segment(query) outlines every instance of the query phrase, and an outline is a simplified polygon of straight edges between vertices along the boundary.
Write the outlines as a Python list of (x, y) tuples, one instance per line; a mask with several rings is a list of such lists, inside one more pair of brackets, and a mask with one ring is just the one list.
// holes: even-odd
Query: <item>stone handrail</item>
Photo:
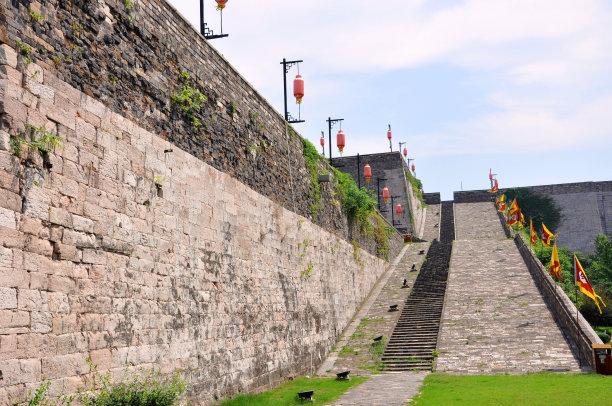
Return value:
[[(515, 243), (546, 302), (551, 310), (556, 321), (565, 331), (571, 338), (576, 346), (580, 362), (583, 367), (587, 366), (594, 370), (595, 368), (591, 344), (602, 344), (601, 340), (588, 322), (577, 309), (565, 292), (560, 288), (556, 284), (546, 269), (537, 257), (531, 247), (525, 241), (522, 235), (518, 233), (514, 233), (509, 227), (504, 226), (504, 229), (509, 237), (514, 239)], [(500, 212), (500, 219), (504, 225), (505, 220)]]

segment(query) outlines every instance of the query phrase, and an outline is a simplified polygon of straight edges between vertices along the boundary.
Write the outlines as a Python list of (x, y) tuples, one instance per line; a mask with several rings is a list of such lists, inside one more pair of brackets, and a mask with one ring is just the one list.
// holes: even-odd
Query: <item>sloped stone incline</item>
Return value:
[[(439, 355), (436, 367), (437, 371), (468, 374), (521, 373), (549, 370), (560, 371), (580, 371), (578, 362), (540, 294), (513, 241), (509, 240), (462, 240), (454, 243), (448, 282), (448, 286), (438, 346)], [(486, 234), (489, 218), (473, 213), (473, 228), (481, 227), (480, 220), (485, 223), (482, 228)], [(473, 205), (456, 205), (455, 212), (465, 214), (474, 207), (460, 207)], [(479, 235), (463, 226), (459, 235)], [(498, 219), (497, 227), (501, 229)]]
[(492, 202), (483, 202), (479, 203), (454, 204), (455, 216), (455, 231), (457, 240), (474, 239), (505, 239), (506, 237), (500, 222), (499, 217)]

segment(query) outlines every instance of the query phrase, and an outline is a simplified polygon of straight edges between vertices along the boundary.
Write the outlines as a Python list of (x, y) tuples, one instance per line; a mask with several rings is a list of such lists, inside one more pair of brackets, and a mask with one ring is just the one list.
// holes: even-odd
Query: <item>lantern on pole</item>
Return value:
[(402, 208), (400, 203), (399, 202), (396, 206), (396, 212), (399, 218), (400, 215), (401, 217), (402, 212)]
[(369, 164), (366, 164), (364, 167), (364, 178), (365, 178), (367, 183), (369, 183), (372, 176), (372, 173), (371, 168)]
[(343, 131), (341, 130), (340, 129), (337, 135), (337, 146), (340, 152), (343, 152), (343, 150), (345, 146), (345, 135)]
[(225, 8), (228, 1), (229, 0), (216, 0), (217, 5), (217, 9), (219, 9), (221, 10)]
[(302, 99), (304, 95), (304, 81), (301, 75), (298, 74), (295, 79), (294, 82), (294, 97), (296, 98), (296, 102), (297, 104), (301, 104), (302, 103)]
[(320, 142), (322, 149), (322, 155), (325, 156), (325, 142), (324, 133), (325, 132), (321, 131), (321, 135)]
[(415, 164), (413, 163), (411, 167), (412, 171), (415, 172)]
[(383, 189), (382, 196), (383, 194), (383, 199), (385, 203), (388, 202), (389, 196), (389, 191), (387, 187), (384, 187)]
[(389, 141), (390, 145), (390, 150), (392, 153), (392, 135), (390, 123), (388, 126), (387, 137)]
[(404, 147), (403, 152), (404, 157), (407, 158), (407, 149), (408, 148)]

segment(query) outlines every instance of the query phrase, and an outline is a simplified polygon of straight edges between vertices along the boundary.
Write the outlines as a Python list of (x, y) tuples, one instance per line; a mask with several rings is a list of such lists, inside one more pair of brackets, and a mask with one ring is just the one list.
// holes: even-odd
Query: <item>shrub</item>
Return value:
[(610, 342), (611, 336), (605, 331), (597, 331), (597, 334), (604, 344)]
[(541, 230), (541, 223), (544, 222), (547, 228), (554, 233), (558, 227), (562, 217), (560, 209), (550, 196), (543, 196), (531, 193), (528, 188), (513, 188), (503, 191), (506, 197), (506, 201), (511, 202), (515, 198), (528, 224), (529, 218), (532, 218), (534, 227), (536, 230)]

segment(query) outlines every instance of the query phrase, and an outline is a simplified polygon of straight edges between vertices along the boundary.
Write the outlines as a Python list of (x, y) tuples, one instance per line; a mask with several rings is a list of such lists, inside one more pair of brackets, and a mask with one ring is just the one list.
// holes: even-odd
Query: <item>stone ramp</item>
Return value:
[(438, 344), (439, 356), (436, 363), (436, 371), (441, 372), (468, 374), (519, 373), (546, 371), (581, 371), (579, 363), (563, 333), (554, 320), (513, 241), (504, 238), (504, 233), (492, 203), (455, 204), (455, 221), (458, 241), (454, 244), (451, 260), (446, 298)]
[(490, 239), (505, 239), (506, 236), (501, 224), (499, 217), (492, 202), (482, 202), (480, 203), (462, 203), (454, 205), (454, 211), (456, 239), (461, 240)]
[(430, 204), (426, 209), (426, 214), (424, 227), (424, 231), (422, 239), (426, 241), (432, 241), (435, 239), (439, 240), (440, 228), (441, 215), (440, 214), (441, 208), (441, 204)]

